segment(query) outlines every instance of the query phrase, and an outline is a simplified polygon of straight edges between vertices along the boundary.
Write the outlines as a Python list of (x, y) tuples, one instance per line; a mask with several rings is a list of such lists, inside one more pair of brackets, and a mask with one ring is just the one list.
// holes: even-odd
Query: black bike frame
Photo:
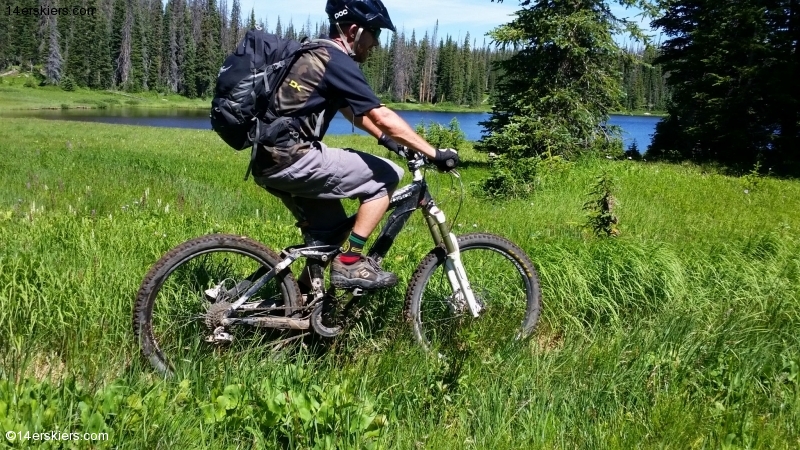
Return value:
[[(413, 212), (423, 207), (423, 214), (427, 222), (435, 245), (444, 245), (449, 254), (458, 253), (458, 248), (455, 238), (450, 232), (443, 215), (436, 205), (428, 190), (427, 184), (420, 171), (422, 164), (420, 159), (408, 161), (409, 169), (414, 175), (414, 181), (394, 192), (390, 201), (389, 209), (393, 209), (375, 242), (368, 251), (368, 255), (379, 262), (386, 256)], [(324, 297), (323, 281), (324, 277), (323, 266), (341, 252), (338, 245), (329, 245), (317, 246), (304, 244), (287, 247), (281, 253), (282, 261), (266, 273), (261, 270), (253, 274), (250, 278), (257, 278), (244, 294), (232, 304), (231, 309), (236, 310), (277, 274), (285, 270), (299, 258), (307, 258), (313, 261), (308, 264), (311, 276), (313, 299), (304, 306), (309, 306)]]
[(388, 209), (393, 209), (376, 240), (369, 250), (368, 255), (380, 262), (387, 254), (397, 237), (404, 227), (413, 212), (421, 207), (428, 208), (433, 206), (434, 202), (428, 191), (426, 182), (423, 180), (418, 180), (394, 192)]

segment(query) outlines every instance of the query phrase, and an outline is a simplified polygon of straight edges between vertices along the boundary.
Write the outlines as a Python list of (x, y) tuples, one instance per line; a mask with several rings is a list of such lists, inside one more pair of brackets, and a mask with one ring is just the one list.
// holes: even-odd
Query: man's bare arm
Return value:
[(434, 158), (436, 154), (436, 150), (413, 130), (401, 117), (388, 108), (382, 106), (372, 109), (363, 116), (354, 116), (350, 108), (343, 108), (339, 110), (351, 123), (375, 137), (378, 138), (384, 133), (397, 142), (410, 148), (421, 152), (430, 158)]
[(368, 133), (376, 138), (380, 138), (382, 131), (369, 119), (363, 116), (357, 117), (353, 115), (352, 111), (348, 106), (339, 110), (341, 114), (357, 127)]

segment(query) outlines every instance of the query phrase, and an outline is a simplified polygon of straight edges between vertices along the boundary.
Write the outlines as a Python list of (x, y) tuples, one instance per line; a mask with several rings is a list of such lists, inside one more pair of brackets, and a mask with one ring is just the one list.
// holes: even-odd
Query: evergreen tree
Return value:
[(185, 58), (186, 49), (185, 24), (185, 0), (170, 0), (167, 7), (168, 13), (165, 25), (168, 26), (168, 31), (169, 43), (165, 51), (168, 51), (167, 64), (168, 62), (167, 79), (169, 91), (177, 93), (183, 91), (183, 62)]
[(114, 85), (122, 88), (126, 88), (131, 71), (131, 49), (133, 37), (133, 14), (131, 0), (115, 0), (114, 5), (112, 39), (113, 58), (114, 68)]
[(427, 84), (427, 64), (430, 51), (431, 53), (428, 33), (426, 32), (421, 42), (420, 43), (416, 58), (416, 62), (412, 85), (412, 92), (418, 103), (424, 103), (426, 99)]
[(59, 32), (57, 24), (57, 16), (50, 16), (48, 21), (50, 30), (49, 34), (48, 55), (45, 66), (46, 81), (51, 84), (58, 84), (61, 79), (63, 61), (61, 56), (59, 44)]
[(232, 39), (230, 35), (230, 27), (228, 23), (229, 18), (227, 14), (228, 9), (227, 0), (219, 0), (219, 7), (214, 9), (217, 10), (219, 29), (220, 42), (219, 43), (219, 48), (222, 53), (226, 54), (233, 48)]
[(164, 9), (162, 0), (149, 0), (147, 37), (148, 47), (147, 53), (148, 57), (147, 65), (148, 69), (147, 84), (147, 89), (152, 90), (161, 90), (164, 85), (163, 71), (162, 69), (164, 52), (163, 50), (164, 40), (163, 33), (164, 29), (163, 25)]
[(668, 82), (672, 97), (667, 118), (658, 124), (648, 155), (652, 157), (714, 161), (748, 170), (760, 161), (777, 171), (800, 172), (800, 94), (796, 77), (800, 74), (800, 5), (797, 0), (744, 0), (734, 4), (707, 0), (684, 0), (671, 5), (663, 17), (655, 21), (671, 38), (662, 45), (660, 57), (656, 59), (669, 74)]
[(472, 74), (474, 67), (472, 59), (472, 51), (470, 45), (470, 34), (467, 32), (462, 46), (460, 50), (460, 63), (462, 70), (459, 72), (462, 89), (462, 93), (458, 102), (460, 104), (467, 104), (474, 105), (478, 101), (477, 98), (473, 98), (474, 94), (470, 89), (470, 85), (472, 81)]
[[(74, 16), (71, 25), (75, 28), (74, 32), (70, 32), (70, 38), (67, 44), (68, 50), (67, 57), (67, 61), (65, 73), (78, 85), (83, 87), (91, 85), (92, 73), (95, 69), (92, 65), (93, 61), (92, 54), (93, 39), (97, 21), (102, 20), (100, 14), (79, 17), (76, 21)], [(96, 8), (97, 0), (88, 0), (86, 6)], [(65, 19), (62, 16), (60, 20)]]
[(114, 82), (114, 67), (112, 61), (112, 42), (111, 38), (112, 32), (111, 5), (107, 3), (102, 3), (98, 1), (88, 3), (95, 6), (97, 12), (91, 22), (92, 26), (90, 31), (91, 41), (89, 45), (89, 58), (91, 66), (87, 78), (87, 85), (92, 88), (97, 89), (106, 89), (112, 86)]
[(426, 103), (432, 103), (436, 95), (436, 84), (435, 82), (437, 74), (438, 48), (436, 44), (438, 36), (438, 21), (437, 19), (430, 41), (431, 49), (425, 63), (425, 75), (423, 79), (423, 84), (425, 87), (425, 92), (423, 92), (423, 101)]
[(255, 14), (254, 13), (254, 9), (251, 8), (251, 12), (250, 17), (247, 26), (248, 31), (250, 29), (251, 29), (255, 28), (256, 24)]
[(231, 45), (225, 51), (231, 52), (243, 37), (240, 32), (241, 26), (241, 15), (240, 0), (233, 0), (233, 4), (231, 10), (230, 26), (231, 28), (230, 33), (232, 37)]
[(7, 15), (3, 13), (6, 9), (12, 7), (10, 0), (0, 0), (0, 71), (4, 71), (14, 63), (13, 55), (16, 51), (13, 47), (13, 43), (14, 23), (11, 19), (11, 15)]
[(129, 7), (132, 18), (131, 47), (131, 71), (126, 89), (132, 92), (137, 92), (147, 89), (147, 77), (149, 74), (149, 62), (146, 21), (142, 20), (143, 14), (142, 7), (143, 1), (136, 0), (132, 0)]
[(183, 16), (183, 25), (181, 28), (182, 32), (179, 36), (180, 48), (179, 56), (180, 56), (179, 64), (180, 70), (180, 83), (179, 88), (182, 95), (191, 98), (197, 97), (196, 70), (196, 47), (192, 32), (192, 14), (189, 8), (186, 8)]
[(222, 55), (220, 50), (219, 19), (219, 14), (216, 8), (216, 4), (214, 0), (206, 0), (206, 7), (202, 20), (202, 35), (197, 50), (196, 64), (197, 74), (196, 78), (197, 88), (197, 95), (201, 97), (208, 97), (213, 93), (217, 72), (222, 62)]
[(290, 17), (290, 21), (282, 37), (284, 37), (290, 39), (298, 39), (298, 36), (294, 26), (293, 23), (292, 19)]
[(392, 76), (391, 87), (391, 93), (393, 101), (398, 102), (405, 102), (405, 90), (407, 82), (405, 68), (405, 41), (404, 30), (399, 33), (394, 34), (390, 50)]
[(512, 46), (520, 49), (513, 57), (499, 64), (503, 71), (491, 117), (484, 125), (485, 131), (480, 149), (510, 156), (506, 160), (510, 165), (527, 157), (553, 154), (571, 156), (604, 143), (608, 137), (603, 126), (610, 112), (620, 108), (621, 80), (616, 69), (621, 51), (614, 41), (613, 34), (622, 30), (625, 25), (612, 14), (608, 4), (601, 0), (541, 0), (534, 3), (525, 1), (512, 22), (496, 29), (490, 34), (499, 45)]
[[(11, 47), (16, 55), (15, 62), (21, 66), (21, 70), (28, 71), (33, 71), (33, 65), (38, 64), (38, 45), (40, 41), (37, 38), (38, 19), (34, 16), (10, 16), (11, 19), (13, 32), (12, 37), (13, 43)], [(20, 5), (13, 2), (10, 6), (13, 8)]]

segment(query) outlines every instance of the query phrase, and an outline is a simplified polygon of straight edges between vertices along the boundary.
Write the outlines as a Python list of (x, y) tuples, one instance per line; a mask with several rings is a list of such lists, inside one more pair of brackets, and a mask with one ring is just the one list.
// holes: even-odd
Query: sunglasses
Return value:
[(380, 28), (376, 29), (368, 29), (368, 30), (373, 36), (376, 41), (380, 39), (380, 37), (382, 29)]

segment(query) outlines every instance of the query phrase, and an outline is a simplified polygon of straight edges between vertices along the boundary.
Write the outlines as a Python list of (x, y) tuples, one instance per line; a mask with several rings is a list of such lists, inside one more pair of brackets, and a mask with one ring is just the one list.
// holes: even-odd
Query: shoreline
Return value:
[[(27, 87), (23, 85), (27, 77), (0, 77), (0, 112), (9, 111), (60, 110), (82, 110), (128, 108), (155, 109), (193, 109), (197, 110), (208, 109), (212, 99), (192, 99), (173, 94), (164, 95), (156, 92), (130, 93), (111, 90), (96, 90), (77, 88), (73, 91), (66, 91), (56, 86), (45, 86)], [(470, 114), (491, 113), (491, 106), (472, 107), (450, 104), (389, 103), (384, 104), (389, 108), (398, 111), (411, 111), (441, 113), (461, 113)], [(623, 111), (611, 112), (611, 115), (617, 115), (651, 117), (665, 117), (667, 112)]]

